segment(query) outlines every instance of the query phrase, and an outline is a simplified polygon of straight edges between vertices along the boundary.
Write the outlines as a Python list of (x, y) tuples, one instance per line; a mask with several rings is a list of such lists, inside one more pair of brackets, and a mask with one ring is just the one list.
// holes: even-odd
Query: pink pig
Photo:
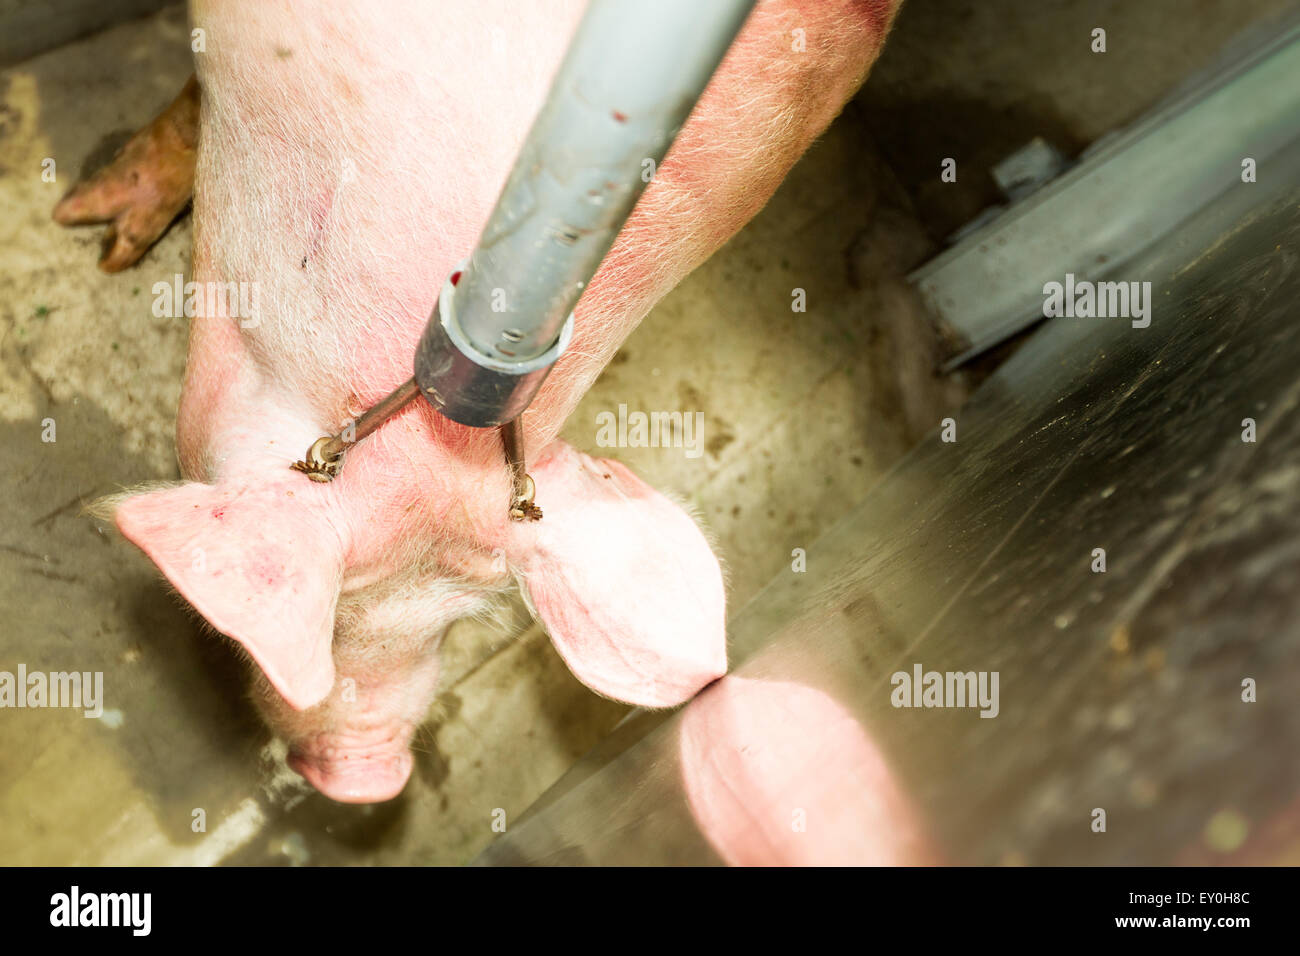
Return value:
[[(574, 675), (598, 693), (650, 708), (677, 705), (726, 671), (724, 582), (716, 557), (688, 514), (615, 461), (594, 459), (555, 439), (561, 424), (628, 334), (656, 301), (752, 217), (863, 80), (888, 30), (898, 0), (769, 0), (759, 4), (578, 306), (573, 342), (525, 416), (529, 467), (545, 517), (537, 523), (507, 520), (510, 483), (498, 432), (455, 425), (418, 399), (349, 452), (342, 476), (324, 485), (289, 469), (314, 440), (354, 418), (410, 376), (415, 346), (445, 277), (473, 247), (583, 10), (578, 0), (346, 3), (308, 10), (283, 0), (254, 3), (194, 2), (191, 25), (204, 31), (206, 51), (196, 55), (201, 104), (194, 188), (194, 282), (255, 284), (256, 315), (195, 318), (176, 436), (185, 484), (123, 496), (115, 502), (115, 522), (212, 626), (238, 643), (259, 666), (255, 697), (269, 724), (289, 741), (291, 765), (323, 793), (340, 802), (379, 802), (400, 793), (411, 771), (410, 738), (437, 692), (439, 642), (451, 621), (485, 610), (515, 580)], [(630, 30), (645, 11), (629, 4)]]
[(682, 714), (677, 735), (684, 797), (702, 833), (725, 862), (737, 866), (797, 866), (930, 865), (941, 860), (924, 822), (895, 779), (883, 755), (856, 719), (826, 693), (803, 684), (726, 676), (692, 701)]

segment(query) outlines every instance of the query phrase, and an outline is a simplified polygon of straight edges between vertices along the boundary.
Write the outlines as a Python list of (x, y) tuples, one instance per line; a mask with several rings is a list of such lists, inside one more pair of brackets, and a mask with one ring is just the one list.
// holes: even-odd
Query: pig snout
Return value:
[(254, 699), (265, 720), (289, 745), (288, 766), (324, 795), (340, 803), (372, 803), (393, 799), (406, 787), (413, 765), (410, 743), (436, 694), (440, 673), (438, 651), (450, 619), (478, 606), (475, 599), (427, 580), (384, 596), (369, 587), (341, 597), (334, 655), (338, 675), (329, 695), (316, 706), (296, 710), (263, 674), (254, 680)]
[(288, 756), (288, 765), (325, 796), (340, 803), (372, 803), (393, 799), (403, 790), (412, 770), (413, 761), (409, 746), (413, 729), (408, 725), (394, 725), (370, 731), (323, 734), (294, 744)]

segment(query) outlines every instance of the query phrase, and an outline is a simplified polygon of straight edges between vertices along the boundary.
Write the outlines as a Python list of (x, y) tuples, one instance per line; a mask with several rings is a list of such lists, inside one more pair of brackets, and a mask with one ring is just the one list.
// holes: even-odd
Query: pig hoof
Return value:
[(194, 183), (199, 96), (196, 82), (192, 77), (180, 97), (149, 125), (134, 135), (109, 165), (75, 187), (54, 207), (53, 219), (64, 226), (97, 223), (109, 223), (99, 268), (112, 274), (135, 264), (169, 227), (190, 201)]

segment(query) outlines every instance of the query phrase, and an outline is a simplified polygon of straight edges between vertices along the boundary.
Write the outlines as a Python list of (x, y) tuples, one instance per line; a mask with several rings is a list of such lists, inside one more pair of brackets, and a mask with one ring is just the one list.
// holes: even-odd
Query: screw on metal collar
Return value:
[(309, 449), (304, 460), (295, 462), (291, 465), (292, 469), (305, 473), (311, 480), (319, 482), (329, 482), (338, 475), (342, 467), (342, 452), (327, 453), (327, 447), (335, 440), (328, 435), (316, 440)]

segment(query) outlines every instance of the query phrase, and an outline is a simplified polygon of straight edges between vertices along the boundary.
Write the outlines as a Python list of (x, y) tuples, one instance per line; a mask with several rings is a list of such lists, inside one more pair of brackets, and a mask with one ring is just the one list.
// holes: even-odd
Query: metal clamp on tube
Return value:
[(477, 428), (508, 424), (526, 408), (571, 337), (574, 306), (617, 237), (637, 201), (753, 7), (756, 0), (659, 0), (650, 16), (631, 17), (623, 0), (592, 0), (471, 257), (444, 287), (417, 349), (414, 374), (422, 395), (449, 419)]
[(457, 289), (468, 262), (462, 262), (444, 283), (437, 302), (417, 348), (415, 360), (415, 379), (423, 395), (445, 416), (460, 423), (477, 427), (491, 427), (508, 423), (523, 412), (572, 337), (574, 316), (569, 314), (552, 345), (538, 356), (520, 361), (484, 354), (470, 341), (460, 323), (457, 306)]
[(419, 393), (449, 419), (471, 427), (501, 427), (503, 452), (513, 480), (509, 516), (517, 522), (542, 518), (526, 468), (521, 415), (572, 338), (575, 306), (757, 0), (659, 0), (650, 16), (630, 17), (624, 0), (591, 1), (474, 251), (446, 280), (417, 348), (413, 377), (338, 434), (318, 439), (292, 467), (324, 483), (340, 474), (347, 445), (372, 432)]

